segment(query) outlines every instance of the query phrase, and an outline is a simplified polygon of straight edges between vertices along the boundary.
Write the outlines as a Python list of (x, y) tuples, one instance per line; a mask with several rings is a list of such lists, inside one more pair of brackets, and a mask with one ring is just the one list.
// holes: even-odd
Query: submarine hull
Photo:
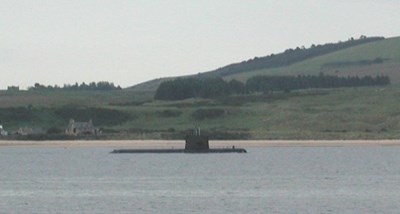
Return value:
[(214, 149), (195, 150), (179, 149), (117, 149), (112, 151), (111, 153), (247, 153), (246, 149), (240, 148), (216, 148)]

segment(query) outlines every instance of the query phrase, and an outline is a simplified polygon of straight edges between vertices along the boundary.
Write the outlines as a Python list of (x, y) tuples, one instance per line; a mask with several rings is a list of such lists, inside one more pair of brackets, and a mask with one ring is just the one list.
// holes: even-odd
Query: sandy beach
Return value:
[[(400, 146), (400, 140), (234, 140), (228, 141), (210, 140), (210, 148), (225, 148), (234, 146), (238, 148), (271, 147), (330, 147), (353, 146)], [(121, 148), (149, 149), (150, 148), (184, 148), (185, 141), (181, 140), (109, 140), (107, 141), (0, 141), (0, 147), (62, 147), (66, 148), (85, 147), (98, 147)]]

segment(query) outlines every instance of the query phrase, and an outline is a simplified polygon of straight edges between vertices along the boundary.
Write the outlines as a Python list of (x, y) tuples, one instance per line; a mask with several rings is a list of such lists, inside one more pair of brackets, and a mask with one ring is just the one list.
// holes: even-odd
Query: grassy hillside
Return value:
[[(371, 75), (384, 74), (390, 76), (393, 83), (400, 83), (400, 37), (396, 37), (353, 47), (303, 61), (289, 66), (278, 68), (260, 70), (227, 76), (226, 79), (236, 79), (244, 81), (255, 75), (287, 75), (310, 74), (318, 74), (321, 72), (328, 74), (343, 76), (352, 75), (357, 75), (361, 76), (366, 75)], [(373, 60), (377, 58), (383, 59), (383, 63), (375, 64), (357, 64), (357, 62), (364, 61)], [(348, 65), (327, 67), (326, 65), (337, 63), (340, 64), (340, 62), (353, 62)]]
[[(348, 139), (381, 138), (400, 138), (400, 119), (399, 100), (394, 98), (400, 95), (400, 87), (370, 87), (366, 88), (336, 89), (332, 90), (308, 90), (285, 94), (243, 96), (227, 98), (220, 100), (188, 100), (181, 102), (159, 102), (149, 103), (140, 108), (133, 110), (140, 117), (118, 127), (122, 129), (129, 127), (138, 127), (151, 130), (168, 130), (183, 131), (194, 124), (198, 124), (205, 130), (245, 137), (256, 139)], [(170, 117), (160, 117), (159, 112), (166, 109), (180, 113)], [(199, 110), (203, 110), (203, 117), (194, 117)], [(206, 113), (211, 110), (221, 110), (216, 113)]]
[[(190, 99), (182, 101), (157, 101), (151, 100), (151, 94), (139, 94), (128, 91), (120, 91), (97, 93), (93, 92), (47, 93), (30, 92), (10, 93), (2, 92), (1, 97), (6, 98), (10, 101), (7, 106), (3, 105), (0, 109), (0, 119), (2, 124), (7, 130), (12, 131), (20, 127), (41, 127), (45, 129), (56, 128), (64, 131), (71, 116), (78, 121), (85, 121), (92, 118), (95, 125), (103, 129), (104, 134), (102, 138), (125, 139), (169, 139), (176, 138), (181, 139), (195, 125), (201, 126), (204, 132), (210, 135), (212, 139), (369, 139), (400, 138), (400, 98), (400, 86), (389, 87), (373, 87), (311, 90), (302, 90), (289, 93), (258, 94), (228, 97), (213, 100), (205, 99)], [(26, 98), (32, 96), (39, 99), (38, 103)]]
[[(366, 75), (371, 75), (384, 74), (390, 76), (393, 83), (400, 83), (400, 37), (396, 37), (383, 40), (375, 41), (339, 50), (332, 53), (324, 54), (314, 57), (286, 66), (280, 66), (272, 68), (241, 72), (236, 74), (232, 74), (224, 75), (223, 77), (228, 80), (235, 79), (245, 81), (249, 78), (256, 75), (279, 75), (318, 74), (321, 72), (328, 74), (343, 76), (352, 75), (357, 75), (361, 76)], [(171, 78), (164, 78), (146, 82), (133, 87), (134, 90), (139, 91), (155, 91), (161, 82), (162, 82)], [(384, 61), (381, 63), (374, 63), (370, 64), (366, 63), (358, 63), (362, 61), (372, 61), (380, 57)], [(325, 65), (334, 64), (346, 64), (341, 66), (327, 66)]]
[(153, 93), (147, 92), (137, 92), (133, 93), (128, 90), (120, 90), (116, 91), (20, 91), (14, 92), (4, 91), (0, 91), (0, 96), (1, 100), (0, 104), (0, 108), (11, 107), (24, 107), (28, 106), (37, 107), (55, 107), (67, 105), (72, 106), (101, 107), (115, 104), (116, 105), (129, 105), (133, 103), (140, 103), (152, 99)]
[[(40, 127), (46, 129), (53, 127), (64, 129), (70, 118), (80, 120), (97, 119), (97, 121), (103, 121), (103, 125), (112, 124), (112, 121), (104, 121), (103, 117), (107, 119), (110, 112), (104, 112), (103, 109), (108, 110), (118, 110), (126, 106), (132, 106), (139, 105), (152, 99), (152, 94), (138, 92), (134, 93), (125, 90), (104, 92), (97, 91), (20, 91), (16, 92), (0, 91), (1, 100), (0, 105), (0, 124), (4, 125), (6, 129), (14, 131), (20, 127)], [(67, 113), (63, 113), (66, 109)]]
[(157, 88), (162, 82), (170, 80), (175, 78), (159, 78), (157, 79), (156, 79), (144, 82), (128, 88), (128, 90), (135, 91), (155, 91)]

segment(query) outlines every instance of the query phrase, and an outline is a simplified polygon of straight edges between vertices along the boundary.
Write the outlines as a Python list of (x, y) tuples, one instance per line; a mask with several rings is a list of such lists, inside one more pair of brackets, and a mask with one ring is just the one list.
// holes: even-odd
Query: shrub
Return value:
[(197, 120), (212, 119), (220, 117), (224, 115), (225, 111), (224, 109), (198, 109), (192, 113), (192, 117)]
[(65, 107), (59, 108), (55, 110), (55, 114), (65, 120), (68, 120), (72, 118), (78, 121), (84, 121), (93, 120), (95, 126), (105, 125), (104, 126), (121, 124), (132, 119), (132, 115), (127, 113), (116, 110), (111, 109), (93, 108), (88, 108), (70, 107), (69, 106)]
[(52, 127), (47, 130), (47, 134), (60, 134), (64, 131), (56, 127)]
[(1, 108), (0, 111), (0, 118), (1, 118), (3, 123), (17, 121), (30, 121), (33, 117), (33, 113), (31, 109), (30, 108), (20, 107), (11, 107), (9, 108)]

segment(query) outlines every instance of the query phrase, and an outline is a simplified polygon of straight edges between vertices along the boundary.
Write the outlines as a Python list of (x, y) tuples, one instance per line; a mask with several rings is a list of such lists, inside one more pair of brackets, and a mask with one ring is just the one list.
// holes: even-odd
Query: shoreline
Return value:
[[(44, 147), (53, 148), (92, 148), (96, 147), (109, 148), (121, 148), (144, 149), (167, 149), (176, 148), (174, 149), (184, 148), (185, 144), (185, 140), (108, 140), (104, 141), (100, 140), (55, 141), (10, 141), (0, 141), (0, 147)], [(356, 146), (400, 146), (400, 140), (210, 140), (210, 148), (226, 148), (234, 146), (238, 148), (276, 147), (333, 147)]]

